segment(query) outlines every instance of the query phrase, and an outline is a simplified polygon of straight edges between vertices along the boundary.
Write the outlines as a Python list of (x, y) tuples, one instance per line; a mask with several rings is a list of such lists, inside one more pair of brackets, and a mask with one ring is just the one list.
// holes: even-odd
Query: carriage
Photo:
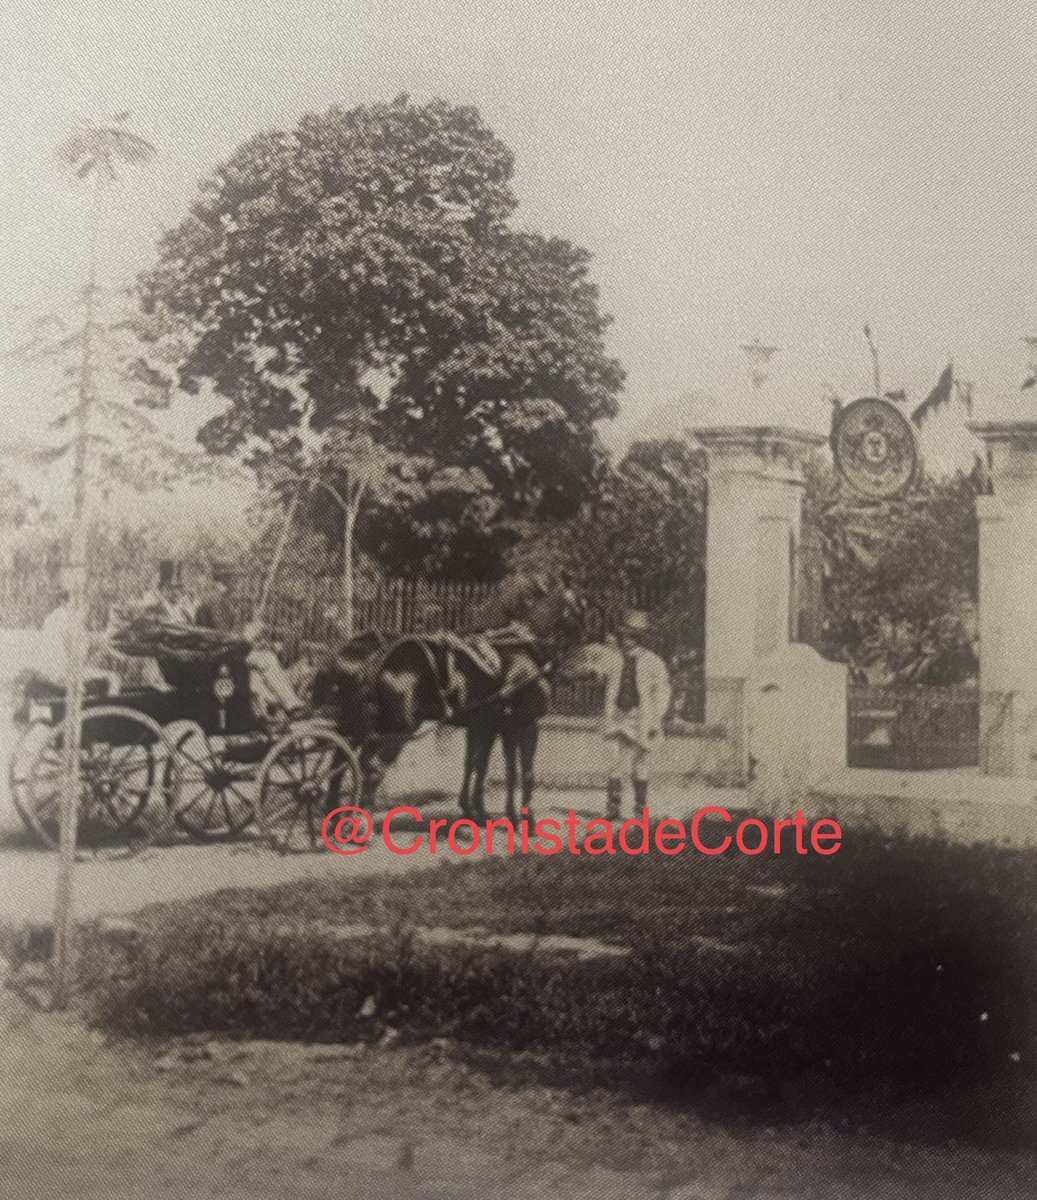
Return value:
[[(162, 679), (111, 694), (102, 680), (92, 680), (86, 685), (81, 733), (78, 843), (95, 847), (152, 836), (157, 818), (193, 840), (206, 842), (231, 838), (253, 825), (280, 852), (320, 847), (322, 818), (335, 807), (357, 803), (362, 783), (356, 748), (329, 721), (313, 716), (270, 711), (261, 701), (251, 643), (204, 630), (137, 621), (126, 626), (112, 642), (121, 654), (152, 662)], [(48, 845), (57, 845), (66, 725), (64, 690), (37, 677), (27, 679), (15, 720), (23, 732), (10, 764), (11, 796), (24, 823)]]

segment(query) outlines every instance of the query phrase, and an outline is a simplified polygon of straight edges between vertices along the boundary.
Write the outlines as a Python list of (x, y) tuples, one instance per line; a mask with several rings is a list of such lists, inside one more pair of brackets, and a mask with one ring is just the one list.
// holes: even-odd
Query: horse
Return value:
[(394, 643), (390, 637), (377, 631), (366, 631), (354, 637), (339, 649), (332, 662), (323, 664), (315, 673), (310, 688), (310, 706), (315, 716), (329, 718), (338, 732), (359, 749), (365, 797), (370, 798), (375, 794), (382, 770), (376, 759), (378, 732), (377, 705), (374, 684), (384, 658)]
[[(384, 660), (375, 685), (383, 762), (392, 763), (423, 722), (433, 721), (461, 728), (465, 731), (465, 758), (458, 806), (465, 817), (485, 822), (485, 781), (493, 747), (500, 738), (504, 752), (507, 817), (516, 821), (516, 794), (520, 790), (527, 817), (531, 816), (540, 719), (547, 712), (550, 698), (550, 677), (564, 651), (575, 643), (582, 628), (583, 606), (565, 582), (546, 584), (535, 580), (518, 605), (496, 609), (495, 630), (463, 637), (449, 634), (416, 635), (397, 644)], [(502, 614), (511, 617), (511, 623), (502, 629), (497, 622)]]
[[(527, 815), (531, 814), (540, 718), (547, 712), (550, 696), (549, 676), (568, 647), (575, 644), (582, 629), (583, 606), (565, 581), (533, 583), (514, 590), (483, 619), (484, 632), (462, 636), (446, 632), (411, 634), (387, 646), (376, 638), (344, 649), (334, 670), (315, 680), (314, 704), (329, 703), (338, 710), (339, 731), (360, 744), (368, 807), (373, 804), (383, 775), (426, 721), (462, 728), (465, 734), (465, 759), (459, 801), (462, 814), (485, 822), (485, 781), (492, 749), (499, 738), (504, 750), (507, 816), (516, 821), (516, 795), (520, 790)], [(511, 623), (501, 628), (502, 616)]]

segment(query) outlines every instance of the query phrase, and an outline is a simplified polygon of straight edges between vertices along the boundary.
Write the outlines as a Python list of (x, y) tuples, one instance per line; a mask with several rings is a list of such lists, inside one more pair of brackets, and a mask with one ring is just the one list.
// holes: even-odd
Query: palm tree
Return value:
[(72, 171), (75, 179), (91, 184), (91, 200), (88, 221), (88, 259), (73, 441), (73, 509), (68, 572), (70, 620), (67, 653), (67, 687), (58, 874), (55, 906), (54, 941), (53, 1008), (60, 1009), (67, 1005), (69, 988), (69, 945), (72, 884), (78, 819), (80, 748), (83, 693), (83, 671), (86, 647), (87, 523), (87, 479), (90, 409), (94, 400), (93, 351), (96, 329), (97, 265), (103, 189), (115, 182), (122, 167), (146, 163), (157, 153), (154, 146), (125, 127), (131, 114), (122, 111), (105, 127), (86, 122), (77, 127), (57, 149), (58, 160)]

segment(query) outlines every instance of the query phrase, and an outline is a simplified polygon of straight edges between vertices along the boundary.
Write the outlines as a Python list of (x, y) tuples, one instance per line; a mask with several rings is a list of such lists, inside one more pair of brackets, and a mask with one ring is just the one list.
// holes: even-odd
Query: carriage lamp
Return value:
[(235, 686), (228, 667), (225, 663), (220, 665), (213, 687), (214, 694), (221, 706), (226, 704), (234, 694)]
[(235, 686), (228, 666), (224, 663), (220, 665), (213, 686), (213, 691), (219, 706), (219, 728), (221, 732), (226, 729), (226, 705), (233, 695), (235, 690)]

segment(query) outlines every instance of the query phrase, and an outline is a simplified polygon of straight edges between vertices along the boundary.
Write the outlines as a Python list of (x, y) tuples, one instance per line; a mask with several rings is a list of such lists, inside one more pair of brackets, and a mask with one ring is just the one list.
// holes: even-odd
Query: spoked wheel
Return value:
[(357, 805), (361, 793), (359, 764), (350, 743), (330, 729), (310, 726), (297, 727), (282, 737), (270, 748), (260, 772), (259, 808), (260, 828), (271, 845), (282, 854), (314, 850), (323, 847), (322, 824), (328, 813), (340, 807)]
[(8, 764), (8, 781), (9, 793), (14, 807), (26, 828), (38, 836), (37, 831), (30, 815), (31, 808), (28, 796), (28, 780), (32, 765), (51, 729), (49, 725), (37, 722), (27, 728), (18, 742)]
[(238, 835), (254, 821), (257, 765), (265, 748), (262, 743), (247, 747), (240, 753), (207, 736), (199, 727), (195, 726), (173, 734), (170, 756), (166, 765), (163, 787), (174, 826), (196, 841), (219, 841)]
[[(117, 842), (139, 818), (147, 803), (156, 778), (157, 747), (162, 741), (162, 729), (151, 719), (132, 710), (111, 706), (101, 706), (85, 711), (81, 729), (79, 817), (77, 840), (82, 845), (99, 846)], [(59, 840), (65, 730), (64, 721), (50, 729), (26, 767), (18, 795), (25, 820), (44, 842), (56, 848)]]

